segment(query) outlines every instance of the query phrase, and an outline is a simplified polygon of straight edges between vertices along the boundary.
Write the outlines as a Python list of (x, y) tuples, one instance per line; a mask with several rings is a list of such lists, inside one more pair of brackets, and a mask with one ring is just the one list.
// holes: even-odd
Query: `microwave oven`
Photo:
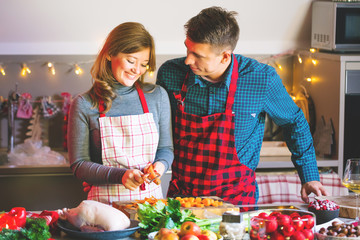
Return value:
[(314, 1), (312, 7), (312, 18), (311, 41), (311, 47), (329, 51), (342, 52), (360, 52), (360, 2), (343, 2), (321, 1)]

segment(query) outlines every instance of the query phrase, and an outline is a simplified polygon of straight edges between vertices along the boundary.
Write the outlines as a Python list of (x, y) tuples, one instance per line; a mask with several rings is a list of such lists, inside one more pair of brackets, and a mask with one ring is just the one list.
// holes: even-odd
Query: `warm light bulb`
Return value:
[(283, 70), (282, 67), (282, 65), (278, 64), (275, 65), (281, 70)]
[(312, 78), (311, 77), (307, 77), (306, 80), (308, 82), (312, 82)]
[(0, 64), (0, 71), (3, 76), (5, 76), (6, 75), (5, 70)]
[(83, 73), (83, 71), (79, 66), (78, 64), (75, 64), (75, 72), (78, 76), (79, 75)]
[(302, 63), (302, 59), (300, 55), (299, 54), (297, 55), (299, 63), (301, 64)]
[(296, 98), (295, 95), (294, 97), (293, 95), (292, 98), (295, 102)]
[(308, 50), (312, 53), (315, 53), (316, 51), (316, 49), (315, 48), (311, 48)]
[(154, 76), (154, 72), (153, 71), (149, 71), (149, 76), (152, 77)]
[(49, 72), (53, 75), (55, 75), (56, 74), (54, 64), (50, 62), (47, 63), (49, 64), (47, 64)]
[(31, 73), (31, 70), (28, 68), (26, 64), (22, 64), (21, 74), (22, 76), (26, 76), (26, 75)]
[(314, 66), (316, 66), (318, 62), (316, 59), (313, 59), (311, 60)]

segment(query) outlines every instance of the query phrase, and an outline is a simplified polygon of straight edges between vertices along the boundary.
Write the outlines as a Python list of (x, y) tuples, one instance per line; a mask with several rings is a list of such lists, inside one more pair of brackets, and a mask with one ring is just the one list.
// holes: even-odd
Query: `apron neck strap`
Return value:
[(228, 96), (226, 106), (226, 110), (225, 112), (229, 114), (232, 114), (232, 109), (235, 97), (236, 89), (237, 89), (238, 71), (238, 62), (234, 54), (232, 55), (233, 61), (233, 68), (231, 77), (231, 81), (230, 83)]
[[(142, 106), (144, 113), (149, 113), (148, 106), (143, 92), (141, 88), (139, 83), (137, 82), (135, 82), (135, 86), (137, 91), (139, 95), (139, 96)], [(105, 117), (105, 115), (106, 114), (102, 113), (105, 109), (104, 103), (103, 99), (100, 99), (99, 102), (99, 107), (100, 117)]]
[(135, 83), (136, 90), (138, 91), (139, 96), (142, 106), (144, 113), (149, 113), (148, 106), (143, 92), (137, 80)]

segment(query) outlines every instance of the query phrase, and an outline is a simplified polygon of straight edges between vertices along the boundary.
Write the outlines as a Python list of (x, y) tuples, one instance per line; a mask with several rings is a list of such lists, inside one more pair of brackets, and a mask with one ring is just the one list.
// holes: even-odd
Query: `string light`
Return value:
[(316, 51), (316, 49), (315, 48), (311, 48), (308, 50), (312, 53), (315, 53)]
[(300, 55), (300, 54), (297, 55), (298, 61), (300, 64), (302, 63), (302, 59)]
[(149, 71), (149, 77), (153, 77), (154, 76), (154, 72), (153, 71)]
[(314, 66), (315, 66), (319, 63), (318, 62), (316, 59), (312, 58), (311, 60)]
[(283, 70), (283, 68), (281, 64), (275, 62), (275, 64), (279, 70)]
[(22, 67), (21, 72), (21, 76), (26, 76), (26, 75), (31, 73), (31, 71), (28, 66), (24, 63), (22, 64), (21, 65), (21, 69)]
[(0, 64), (0, 71), (3, 76), (5, 76), (6, 75), (4, 67), (3, 68), (2, 64)]
[(83, 72), (83, 70), (78, 66), (80, 65), (76, 64), (74, 65), (75, 71), (75, 72), (77, 75), (81, 75)]
[(55, 75), (56, 74), (54, 64), (52, 62), (48, 62), (47, 64), (49, 72), (53, 75)]
[(308, 77), (304, 79), (308, 82), (312, 82), (313, 80), (313, 78), (309, 77)]

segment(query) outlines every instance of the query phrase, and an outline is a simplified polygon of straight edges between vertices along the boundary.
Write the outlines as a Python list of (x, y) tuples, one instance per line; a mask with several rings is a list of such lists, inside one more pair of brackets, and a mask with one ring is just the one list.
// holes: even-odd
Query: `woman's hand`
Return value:
[(139, 187), (144, 181), (143, 177), (144, 173), (141, 171), (137, 169), (130, 169), (126, 171), (122, 178), (122, 183), (125, 187), (125, 188), (130, 190), (133, 191)]

